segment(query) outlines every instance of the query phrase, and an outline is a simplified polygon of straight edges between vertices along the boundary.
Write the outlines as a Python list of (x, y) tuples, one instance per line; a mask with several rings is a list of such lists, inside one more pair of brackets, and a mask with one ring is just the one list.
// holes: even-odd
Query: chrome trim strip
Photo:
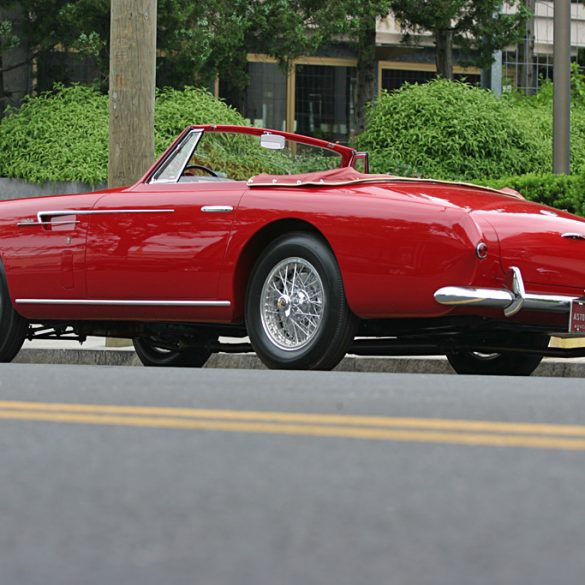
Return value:
[(26, 221), (18, 222), (16, 226), (47, 226), (52, 225), (50, 226), (61, 225), (71, 225), (80, 223), (80, 220), (73, 220), (71, 221), (58, 221), (47, 223), (49, 222), (44, 222), (32, 221), (28, 222)]
[(563, 233), (561, 237), (563, 238), (574, 239), (578, 239), (585, 240), (585, 235), (578, 233), (566, 232), (568, 233)]
[(97, 299), (93, 300), (77, 299), (15, 299), (16, 304), (33, 304), (62, 305), (103, 306), (131, 306), (174, 307), (227, 307), (231, 306), (231, 301), (213, 300), (186, 301), (180, 300), (167, 300), (163, 301), (151, 300), (103, 300)]
[(40, 223), (44, 223), (42, 219), (45, 216), (56, 217), (66, 215), (93, 215), (116, 214), (131, 214), (154, 213), (172, 213), (176, 211), (173, 209), (123, 209), (101, 210), (45, 210), (37, 212), (37, 221)]
[(228, 205), (209, 205), (201, 207), (201, 211), (205, 213), (228, 213), (233, 211), (233, 207)]

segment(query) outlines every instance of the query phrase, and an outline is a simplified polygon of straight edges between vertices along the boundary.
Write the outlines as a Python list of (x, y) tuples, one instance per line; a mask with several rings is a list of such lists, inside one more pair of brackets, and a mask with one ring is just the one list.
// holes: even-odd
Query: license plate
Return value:
[(585, 300), (574, 300), (571, 305), (570, 317), (569, 330), (570, 333), (585, 333)]

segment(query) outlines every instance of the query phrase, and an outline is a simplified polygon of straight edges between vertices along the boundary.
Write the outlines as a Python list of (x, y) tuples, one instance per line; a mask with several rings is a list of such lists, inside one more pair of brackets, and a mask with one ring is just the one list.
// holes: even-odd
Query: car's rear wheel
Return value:
[(272, 243), (271, 247), (259, 260), (254, 268), (249, 282), (246, 301), (246, 327), (253, 347), (260, 359), (270, 368), (327, 370), (335, 367), (344, 356), (352, 343), (357, 321), (347, 305), (340, 271), (332, 251), (320, 238), (309, 234), (297, 233), (284, 236)]
[[(447, 354), (447, 359), (455, 371), (460, 374), (497, 375), (526, 376), (532, 374), (544, 357), (540, 354), (516, 352), (507, 352), (486, 354), (478, 352), (452, 352)], [(515, 344), (534, 349), (543, 349), (547, 347), (549, 342), (549, 336), (538, 334), (510, 337), (505, 344)]]
[(0, 362), (10, 362), (17, 354), (20, 350), (25, 340), (28, 327), (28, 322), (14, 310), (9, 296), (5, 273), (2, 265), (0, 265)]
[(140, 337), (133, 339), (133, 343), (136, 353), (143, 365), (155, 367), (202, 367), (210, 357), (212, 352), (204, 348), (191, 348), (178, 350), (165, 348), (155, 337)]

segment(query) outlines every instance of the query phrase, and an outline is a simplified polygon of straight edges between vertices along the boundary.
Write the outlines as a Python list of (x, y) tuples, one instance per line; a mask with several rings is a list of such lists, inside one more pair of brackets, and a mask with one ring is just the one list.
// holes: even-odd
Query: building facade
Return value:
[[(265, 55), (248, 54), (248, 73), (250, 82), (244, 101), (236, 105), (253, 125), (298, 132), (341, 142), (349, 140), (355, 127), (354, 103), (357, 59), (348, 47), (339, 46), (331, 49), (322, 55), (297, 59), (288, 70), (284, 70), (275, 60)], [(436, 77), (435, 54), (431, 34), (414, 35), (412, 45), (406, 46), (402, 41), (403, 35), (396, 21), (390, 16), (378, 22), (376, 40), (376, 54), (378, 66), (377, 92), (395, 90), (405, 83), (423, 83)], [(554, 1), (538, 1), (534, 2), (534, 20), (527, 26), (526, 37), (519, 46), (506, 48), (502, 53), (502, 86), (505, 92), (516, 88), (529, 93), (536, 91), (544, 79), (551, 79), (553, 70), (553, 29)], [(577, 60), (585, 46), (585, 7), (580, 3), (571, 3), (572, 21), (571, 33), (572, 59)], [(454, 69), (455, 77), (477, 85), (481, 85), (482, 73), (478, 68), (466, 68), (456, 65)], [(216, 85), (216, 94), (232, 104), (231, 97), (220, 79)]]

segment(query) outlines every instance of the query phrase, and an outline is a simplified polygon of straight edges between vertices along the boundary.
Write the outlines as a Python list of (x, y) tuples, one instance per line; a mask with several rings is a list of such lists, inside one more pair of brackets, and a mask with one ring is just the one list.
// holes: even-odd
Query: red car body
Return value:
[[(476, 373), (529, 373), (524, 371), (482, 371), (505, 357), (517, 359), (554, 353), (542, 340), (553, 334), (579, 333), (579, 299), (585, 292), (585, 219), (527, 201), (517, 194), (464, 184), (359, 173), (353, 167), (367, 162), (366, 156), (347, 147), (310, 138), (254, 128), (223, 126), (194, 126), (187, 129), (140, 181), (130, 187), (90, 193), (14, 200), (0, 203), (0, 251), (11, 308), (27, 325), (27, 336), (118, 334), (149, 340), (164, 358), (205, 348), (205, 354), (226, 349), (216, 338), (231, 331), (240, 336), (249, 333), (250, 276), (275, 242), (297, 234), (320, 242), (337, 265), (353, 333), (347, 333), (337, 354), (322, 361), (316, 348), (312, 359), (291, 358), (296, 350), (283, 345), (286, 360), (260, 347), (251, 334), (253, 347), (270, 367), (329, 368), (348, 351), (372, 354), (411, 353), (446, 353), (480, 365)], [(339, 157), (337, 169), (289, 175), (260, 174), (245, 180), (210, 177), (170, 180), (155, 180), (177, 155), (187, 136), (216, 133), (233, 133), (251, 137), (282, 136), (286, 141), (326, 149)], [(282, 292), (275, 303), (294, 302)], [(307, 299), (305, 293), (295, 300), (297, 308)], [(201, 365), (178, 362), (171, 360), (169, 365)], [(290, 252), (289, 258), (305, 258), (300, 254)], [(157, 324), (164, 327), (165, 334), (156, 331)], [(569, 322), (572, 306), (576, 316)], [(261, 307), (258, 319), (265, 322)]]

